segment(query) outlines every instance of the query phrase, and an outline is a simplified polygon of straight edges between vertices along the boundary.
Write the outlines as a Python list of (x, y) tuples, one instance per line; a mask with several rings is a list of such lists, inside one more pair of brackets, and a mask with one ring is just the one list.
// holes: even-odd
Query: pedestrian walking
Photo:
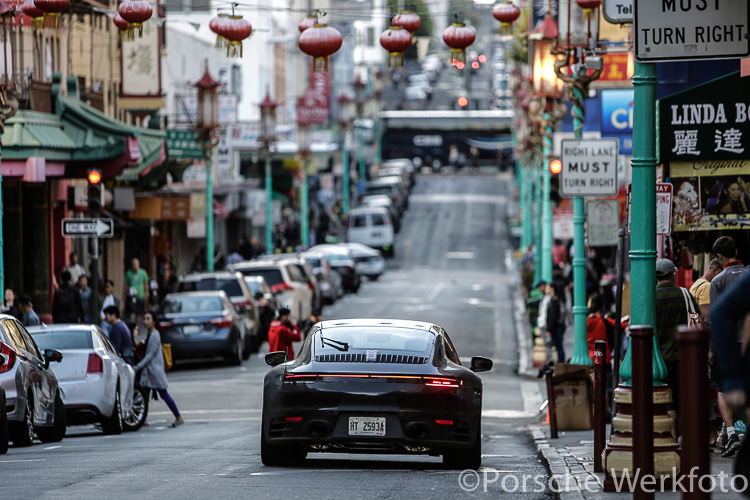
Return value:
[(117, 306), (111, 305), (104, 308), (105, 321), (111, 325), (109, 336), (110, 341), (112, 345), (122, 357), (128, 361), (132, 361), (134, 356), (134, 337), (125, 322), (120, 319), (120, 311)]
[(22, 295), (18, 301), (18, 307), (22, 315), (21, 322), (25, 327), (33, 326), (37, 326), (41, 324), (40, 319), (33, 309), (33, 305), (31, 299), (28, 295)]
[(302, 323), (300, 330), (304, 334), (303, 338), (307, 337), (311, 331), (312, 327), (317, 323), (323, 320), (323, 317), (321, 309), (316, 307), (312, 309), (310, 316)]
[(185, 423), (175, 402), (167, 390), (168, 384), (164, 367), (161, 340), (158, 328), (158, 318), (155, 313), (149, 311), (143, 315), (143, 325), (146, 330), (145, 351), (143, 357), (134, 367), (136, 373), (140, 373), (140, 385), (150, 391), (155, 391), (167, 405), (175, 418), (169, 427), (176, 427)]
[(110, 332), (112, 325), (106, 321), (104, 310), (110, 306), (117, 306), (118, 311), (122, 311), (121, 302), (120, 297), (115, 293), (115, 284), (113, 280), (107, 279), (105, 283), (105, 296), (102, 302), (102, 306), (100, 312), (100, 326), (108, 336)]
[(89, 324), (92, 322), (90, 307), (91, 309), (91, 301), (92, 291), (90, 287), (88, 287), (88, 279), (87, 275), (83, 274), (79, 276), (77, 284), (78, 292), (80, 293), (84, 314), (84, 323)]
[(657, 282), (655, 294), (655, 310), (656, 326), (655, 330), (661, 355), (666, 365), (667, 371), (667, 376), (665, 381), (672, 391), (673, 401), (667, 408), (670, 415), (674, 418), (678, 429), (677, 412), (680, 408), (679, 363), (679, 350), (676, 335), (677, 327), (689, 324), (691, 311), (698, 312), (700, 307), (688, 290), (677, 286), (675, 274), (677, 270), (673, 262), (669, 259), (661, 259), (656, 262), (656, 276)]
[(301, 333), (299, 327), (291, 321), (289, 308), (282, 307), (278, 311), (278, 319), (272, 322), (270, 328), (268, 335), (269, 352), (273, 352), (282, 351), (286, 352), (288, 360), (294, 360), (293, 342), (298, 342), (302, 340)]
[(63, 267), (62, 271), (68, 271), (71, 276), (71, 283), (76, 284), (78, 283), (78, 280), (81, 275), (85, 274), (85, 269), (78, 261), (78, 254), (74, 251), (69, 253), (69, 264)]
[[(566, 328), (561, 301), (557, 294), (555, 287), (551, 284), (546, 284), (545, 297), (549, 297), (546, 307), (545, 320), (546, 318), (546, 331), (549, 338), (557, 353), (557, 362), (564, 363), (566, 359), (563, 341), (564, 333)], [(551, 352), (548, 350), (548, 361), (551, 361)]]
[(22, 316), (19, 309), (17, 301), (17, 294), (11, 289), (9, 288), (4, 291), (5, 307), (4, 313), (11, 315), (20, 320)]
[(128, 298), (126, 309), (128, 313), (134, 316), (133, 320), (135, 324), (139, 324), (145, 311), (148, 310), (149, 286), (149, 277), (145, 270), (141, 269), (139, 259), (133, 258), (131, 261), (131, 266), (125, 274), (124, 281), (124, 296)]
[(719, 275), (722, 271), (722, 266), (718, 259), (712, 259), (703, 276), (694, 282), (690, 289), (690, 292), (696, 300), (700, 309), (700, 320), (703, 325), (708, 325), (710, 306), (710, 293), (711, 283), (715, 277)]
[(62, 284), (55, 292), (53, 299), (52, 314), (54, 323), (81, 323), (84, 318), (84, 311), (80, 293), (71, 284), (71, 275), (69, 271), (65, 270), (61, 272), (61, 280)]

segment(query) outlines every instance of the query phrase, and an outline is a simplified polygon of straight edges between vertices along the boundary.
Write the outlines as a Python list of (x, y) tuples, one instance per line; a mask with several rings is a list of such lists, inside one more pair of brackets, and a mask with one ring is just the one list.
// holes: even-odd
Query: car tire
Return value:
[(104, 434), (109, 435), (118, 435), (122, 433), (123, 429), (123, 420), (122, 415), (120, 393), (118, 388), (115, 394), (115, 401), (112, 416), (103, 418), (101, 423)]
[(481, 466), (482, 459), (481, 436), (481, 421), (477, 428), (475, 443), (470, 449), (447, 452), (443, 454), (443, 462), (444, 466), (450, 469), (462, 470), (469, 469), (478, 470)]
[(376, 275), (369, 275), (369, 280), (372, 281), (377, 281), (380, 276), (379, 274), (374, 274)]
[(60, 442), (65, 436), (67, 428), (67, 423), (65, 407), (58, 390), (58, 392), (55, 398), (54, 409), (54, 423), (52, 428), (42, 428), (37, 430), (37, 435), (42, 443)]
[(34, 436), (32, 404), (33, 399), (33, 395), (30, 391), (27, 396), (25, 409), (23, 418), (21, 422), (13, 422), (9, 429), (11, 439), (15, 447), (28, 447), (32, 445)]
[(235, 343), (229, 355), (228, 363), (233, 366), (241, 366), (243, 359), (243, 342), (239, 334), (236, 339)]
[(290, 466), (299, 465), (304, 462), (307, 456), (307, 451), (296, 449), (288, 447), (279, 447), (270, 445), (266, 440), (262, 429), (261, 431), (261, 457), (262, 463), (266, 466)]
[(242, 360), (248, 360), (251, 354), (257, 350), (256, 344), (257, 344), (255, 336), (246, 335), (244, 345), (242, 356)]
[(6, 406), (6, 398), (4, 390), (0, 386), (0, 455), (5, 454), (8, 452), (10, 436), (9, 438), (8, 422)]
[(142, 387), (137, 386), (134, 388), (133, 399), (133, 404), (130, 416), (123, 419), (123, 431), (133, 432), (138, 430), (146, 423), (148, 412), (148, 391)]

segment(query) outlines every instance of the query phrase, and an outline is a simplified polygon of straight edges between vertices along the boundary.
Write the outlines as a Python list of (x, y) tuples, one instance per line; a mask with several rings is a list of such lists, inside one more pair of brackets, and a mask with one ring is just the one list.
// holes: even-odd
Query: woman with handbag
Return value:
[(143, 325), (147, 331), (145, 343), (144, 355), (134, 368), (136, 373), (141, 372), (140, 379), (140, 384), (148, 390), (155, 390), (164, 401), (172, 412), (175, 417), (174, 421), (169, 427), (176, 427), (184, 423), (176, 404), (167, 391), (168, 385), (164, 367), (161, 340), (159, 333), (156, 327), (159, 319), (155, 313), (149, 311), (144, 314), (143, 321)]

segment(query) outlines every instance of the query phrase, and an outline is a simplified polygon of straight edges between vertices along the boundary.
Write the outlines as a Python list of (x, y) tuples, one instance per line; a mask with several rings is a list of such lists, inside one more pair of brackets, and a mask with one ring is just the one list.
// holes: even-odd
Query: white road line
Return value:
[(538, 412), (544, 400), (541, 393), (540, 388), (538, 383), (527, 381), (520, 381), (520, 389), (524, 405), (524, 410), (528, 412)]
[(533, 417), (537, 415), (537, 411), (531, 412), (516, 410), (483, 410), (482, 415), (485, 418), (513, 419), (522, 418), (528, 418)]
[(52, 446), (43, 448), (43, 450), (52, 450), (62, 448), (62, 446), (58, 446), (60, 445), (56, 446)]
[(427, 303), (433, 304), (437, 297), (440, 293), (441, 293), (445, 286), (444, 282), (440, 282), (433, 288), (430, 294), (427, 299)]
[[(501, 335), (502, 331), (501, 326), (500, 307), (495, 307), (493, 310), (494, 341), (494, 356), (496, 359), (500, 357), (502, 340)], [(499, 286), (495, 285), (493, 288), (493, 297), (495, 301), (499, 303)]]
[(448, 259), (460, 259), (469, 260), (473, 259), (475, 255), (474, 252), (464, 251), (455, 251), (451, 252), (447, 252), (444, 256)]
[(45, 459), (20, 459), (16, 460), (0, 460), (0, 463), (11, 463), (30, 462), (43, 462), (47, 460)]

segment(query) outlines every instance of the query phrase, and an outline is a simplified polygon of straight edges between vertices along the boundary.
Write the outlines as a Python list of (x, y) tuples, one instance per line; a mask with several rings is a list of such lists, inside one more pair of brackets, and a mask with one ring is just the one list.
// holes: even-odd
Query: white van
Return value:
[(347, 241), (366, 245), (372, 248), (381, 249), (386, 256), (394, 256), (394, 230), (388, 210), (384, 208), (372, 206), (363, 206), (351, 210), (349, 217), (349, 224), (347, 234)]

